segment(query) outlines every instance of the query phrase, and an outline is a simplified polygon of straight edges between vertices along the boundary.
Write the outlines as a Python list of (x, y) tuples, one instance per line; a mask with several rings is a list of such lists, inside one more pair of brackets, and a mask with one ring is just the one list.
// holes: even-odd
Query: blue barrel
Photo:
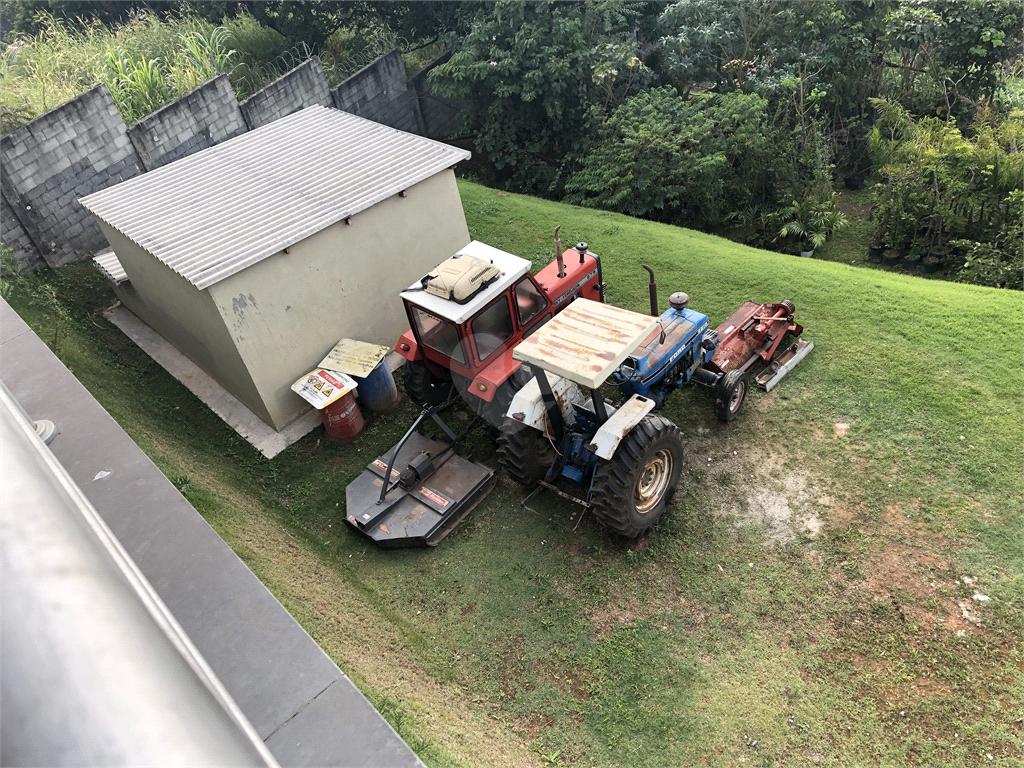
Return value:
[(398, 396), (396, 384), (391, 370), (386, 358), (383, 358), (366, 378), (354, 377), (358, 383), (357, 393), (360, 400), (370, 410), (379, 412), (387, 410), (397, 402)]

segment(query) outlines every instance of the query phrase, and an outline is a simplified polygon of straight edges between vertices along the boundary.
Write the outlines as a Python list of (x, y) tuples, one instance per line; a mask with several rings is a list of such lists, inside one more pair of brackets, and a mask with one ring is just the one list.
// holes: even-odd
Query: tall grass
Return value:
[(216, 75), (228, 74), (238, 99), (243, 99), (316, 54), (321, 58), (329, 83), (332, 87), (392, 48), (408, 49), (408, 43), (382, 24), (365, 29), (340, 28), (331, 36), (320, 51), (303, 43), (289, 47), (284, 36), (245, 13), (224, 20), (220, 26), (189, 15), (162, 18), (149, 14), (109, 29), (96, 21), (67, 21), (42, 12), (40, 32), (18, 38), (0, 53), (0, 132), (7, 133), (102, 82), (107, 85), (123, 118), (130, 125)]
[(131, 124), (219, 73), (226, 73), (234, 79), (245, 75), (247, 89), (256, 90), (268, 81), (250, 76), (256, 64), (280, 55), (285, 45), (284, 37), (260, 25), (250, 16), (243, 15), (217, 26), (199, 18), (184, 16), (161, 19), (151, 14), (112, 28), (84, 20), (68, 22), (43, 13), (41, 30), (35, 35), (19, 38), (0, 54), (0, 127), (5, 133), (76, 96), (99, 83), (106, 83), (125, 121)]

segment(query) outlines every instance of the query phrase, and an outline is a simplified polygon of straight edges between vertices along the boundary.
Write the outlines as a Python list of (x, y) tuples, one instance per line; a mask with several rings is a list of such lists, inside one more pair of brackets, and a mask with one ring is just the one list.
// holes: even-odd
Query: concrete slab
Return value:
[[(395, 740), (389, 727), (348, 679), (339, 679), (264, 742), (282, 765), (314, 765), (323, 753), (338, 755), (339, 761), (348, 768), (375, 768), (409, 766), (407, 748), (404, 743)], [(344, 722), (345, 727), (326, 734), (320, 724), (324, 722)], [(366, 706), (353, 706), (354, 696), (362, 700)]]
[[(49, 447), (114, 533), (272, 751), (275, 734), (301, 733), (300, 746), (280, 741), (286, 757), (275, 755), (283, 765), (423, 765), (328, 657), (102, 407), (7, 304), (0, 299), (0, 377), (32, 419), (51, 418), (59, 431)], [(327, 706), (336, 696), (342, 702), (336, 707)], [(317, 703), (329, 689), (330, 696)]]
[(322, 423), (319, 413), (312, 408), (279, 431), (274, 430), (163, 337), (124, 306), (116, 306), (104, 312), (105, 316), (160, 365), (185, 386), (242, 437), (269, 459), (300, 439)]

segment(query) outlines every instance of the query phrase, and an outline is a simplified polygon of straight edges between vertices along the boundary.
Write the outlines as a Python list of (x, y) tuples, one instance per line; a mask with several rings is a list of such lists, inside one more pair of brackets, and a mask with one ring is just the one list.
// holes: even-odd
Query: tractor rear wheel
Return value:
[(595, 474), (592, 499), (596, 516), (603, 525), (626, 537), (636, 538), (658, 523), (675, 493), (681, 475), (685, 446), (681, 432), (671, 421), (659, 415), (648, 415), (633, 428), (620, 443), (611, 459), (600, 461)]
[(538, 430), (510, 418), (505, 418), (497, 440), (498, 445), (497, 452), (499, 464), (510, 478), (516, 482), (529, 488), (535, 487), (545, 476), (555, 457), (554, 448), (544, 434)]
[(725, 374), (718, 383), (714, 408), (716, 416), (723, 422), (731, 422), (736, 416), (742, 407), (747, 391), (747, 377), (745, 372), (738, 370), (734, 370)]
[(403, 368), (403, 384), (406, 393), (413, 402), (422, 407), (433, 406), (443, 403), (449, 397), (452, 387), (452, 380), (448, 377), (442, 377), (435, 374), (428, 368), (422, 360), (416, 361), (407, 361)]

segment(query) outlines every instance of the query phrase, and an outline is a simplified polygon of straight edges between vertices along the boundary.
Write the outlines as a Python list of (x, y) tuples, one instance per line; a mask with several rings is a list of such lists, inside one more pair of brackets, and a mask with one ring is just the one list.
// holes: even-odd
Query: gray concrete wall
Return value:
[(34, 271), (47, 265), (35, 245), (19, 221), (14, 211), (5, 198), (0, 198), (0, 243), (12, 249), (13, 256), (23, 271)]
[(145, 170), (151, 170), (236, 136), (248, 130), (234, 92), (226, 75), (220, 75), (143, 119), (127, 131)]
[(125, 126), (106, 87), (99, 85), (76, 98), (33, 120), (0, 140), (0, 185), (9, 205), (17, 208), (18, 219), (48, 265), (55, 267), (78, 259), (106, 244), (93, 216), (78, 203), (79, 198), (141, 173), (142, 166), (127, 135)]
[(418, 107), (415, 90), (411, 88), (400, 53), (395, 49), (377, 59), (341, 83), (332, 93), (333, 105), (338, 109), (408, 132), (422, 134), (424, 129), (418, 114)]
[(145, 250), (102, 221), (100, 226), (129, 278), (133, 301), (125, 304), (138, 316), (247, 406), (253, 413), (271, 424), (271, 417), (240, 355), (209, 290), (200, 291)]
[(270, 413), (272, 425), (279, 428), (308, 408), (303, 400), (289, 390), (292, 383), (315, 366), (340, 338), (349, 337), (390, 347), (409, 325), (398, 293), (469, 242), (470, 237), (453, 171), (448, 169), (410, 188), (405, 199), (396, 195), (351, 218), (351, 226), (342, 221), (266, 259), (208, 288)]
[(462, 114), (472, 103), (467, 99), (456, 99), (443, 97), (435, 93), (428, 79), (430, 71), (449, 60), (452, 54), (448, 53), (430, 63), (410, 80), (410, 86), (417, 96), (424, 135), (436, 139), (445, 139), (462, 132)]
[(313, 57), (242, 102), (240, 106), (244, 119), (250, 130), (257, 128), (313, 104), (331, 106), (331, 96), (327, 80), (320, 61), (318, 57)]
[(399, 129), (443, 140), (460, 128), (460, 112), (467, 102), (437, 97), (426, 77), (445, 57), (432, 63), (411, 80), (406, 77), (400, 54), (396, 49), (376, 60), (330, 92), (320, 61), (311, 58), (239, 105), (225, 75), (214, 79), (127, 129), (105, 87), (100, 85), (0, 139), (0, 189), (5, 203), (0, 211), (0, 240), (12, 247), (23, 269), (63, 265), (102, 249), (107, 244), (93, 217), (77, 202), (78, 198), (149, 169), (153, 169), (316, 103), (348, 111)]

